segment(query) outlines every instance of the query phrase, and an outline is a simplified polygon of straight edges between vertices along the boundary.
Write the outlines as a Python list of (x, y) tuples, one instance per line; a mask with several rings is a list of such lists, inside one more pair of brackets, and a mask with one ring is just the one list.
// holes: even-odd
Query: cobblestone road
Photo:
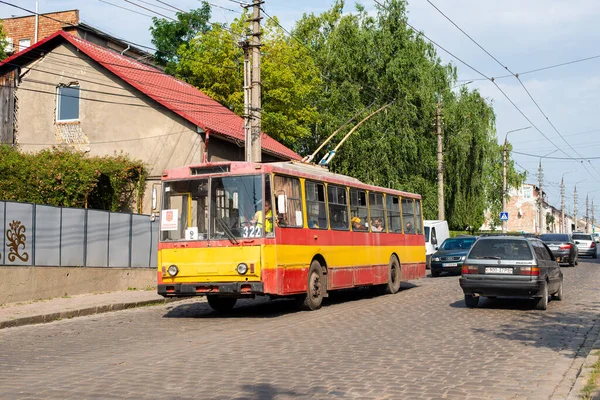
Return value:
[(502, 299), (482, 302), (477, 310), (465, 308), (457, 277), (426, 278), (403, 285), (403, 289), (398, 295), (370, 297), (365, 290), (334, 296), (319, 312), (295, 312), (290, 301), (245, 301), (231, 317), (222, 317), (210, 311), (206, 303), (196, 300), (61, 321), (49, 324), (0, 330), (0, 398), (34, 398), (231, 399), (354, 398), (360, 399), (525, 398), (566, 398), (589, 348), (600, 332), (600, 264), (585, 262), (574, 268), (565, 268), (565, 300), (551, 302), (546, 312), (532, 310), (529, 302)]

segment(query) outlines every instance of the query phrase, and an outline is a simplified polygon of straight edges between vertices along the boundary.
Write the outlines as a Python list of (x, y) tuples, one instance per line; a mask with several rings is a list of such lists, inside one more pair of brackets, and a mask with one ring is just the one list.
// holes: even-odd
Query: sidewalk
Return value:
[(140, 290), (109, 292), (110, 293), (77, 295), (70, 297), (65, 297), (22, 303), (13, 303), (0, 306), (0, 329), (11, 327), (49, 322), (56, 320), (107, 312), (148, 305), (161, 304), (171, 301), (159, 296), (155, 290), (150, 291)]

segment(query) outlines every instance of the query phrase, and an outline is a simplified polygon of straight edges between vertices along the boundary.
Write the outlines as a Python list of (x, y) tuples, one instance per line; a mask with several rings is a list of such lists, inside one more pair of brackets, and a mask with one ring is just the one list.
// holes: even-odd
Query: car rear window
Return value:
[(476, 239), (477, 238), (462, 238), (460, 239), (454, 238), (452, 239), (446, 239), (443, 243), (440, 248), (442, 250), (468, 250), (472, 246)]
[(541, 241), (553, 241), (568, 242), (569, 240), (568, 235), (560, 234), (545, 234), (540, 236)]
[(573, 234), (572, 236), (574, 240), (587, 240), (591, 241), (593, 240), (591, 235), (585, 234)]
[(476, 242), (469, 254), (469, 258), (474, 259), (486, 259), (509, 260), (532, 260), (533, 256), (530, 248), (527, 242), (523, 240), (505, 239), (497, 240), (499, 239), (484, 239)]

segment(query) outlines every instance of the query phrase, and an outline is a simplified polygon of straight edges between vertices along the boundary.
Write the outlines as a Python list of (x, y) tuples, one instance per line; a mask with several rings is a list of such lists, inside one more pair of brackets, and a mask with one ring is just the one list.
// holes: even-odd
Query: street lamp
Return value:
[(564, 206), (565, 208), (564, 201), (565, 192), (564, 183), (564, 175), (569, 174), (567, 173), (577, 172), (577, 170), (571, 170), (563, 173), (561, 177), (561, 233), (565, 233), (566, 229), (565, 223)]
[(577, 192), (577, 187), (576, 189), (577, 184), (581, 183), (586, 181), (587, 180), (582, 180), (580, 181), (575, 183), (574, 186), (574, 191), (573, 195), (574, 203), (574, 213), (573, 211), (574, 217), (575, 231), (578, 231), (578, 222), (577, 213), (578, 207), (577, 209), (578, 204), (577, 203), (578, 199)]
[[(506, 213), (506, 206), (507, 184), (506, 180), (507, 148), (507, 140), (508, 134), (514, 132), (524, 130), (531, 128), (531, 126), (520, 128), (514, 130), (508, 131), (505, 136), (504, 144), (503, 149), (503, 182), (502, 205), (502, 211)], [(503, 233), (507, 233), (507, 221), (502, 221), (502, 229)]]

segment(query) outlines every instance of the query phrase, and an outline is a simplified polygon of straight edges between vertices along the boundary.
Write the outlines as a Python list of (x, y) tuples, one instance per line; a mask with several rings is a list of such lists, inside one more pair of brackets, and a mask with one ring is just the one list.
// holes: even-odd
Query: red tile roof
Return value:
[[(157, 69), (139, 62), (133, 59), (111, 50), (97, 45), (62, 31), (59, 31), (53, 35), (14, 55), (2, 62), (0, 66), (10, 63), (21, 56), (58, 37), (63, 38), (89, 57), (130, 85), (170, 110), (192, 123), (211, 133), (239, 141), (243, 143), (245, 139), (243, 127), (244, 123), (243, 119), (193, 86), (164, 73)], [(262, 146), (264, 151), (285, 159), (299, 160), (301, 156), (262, 132)]]

